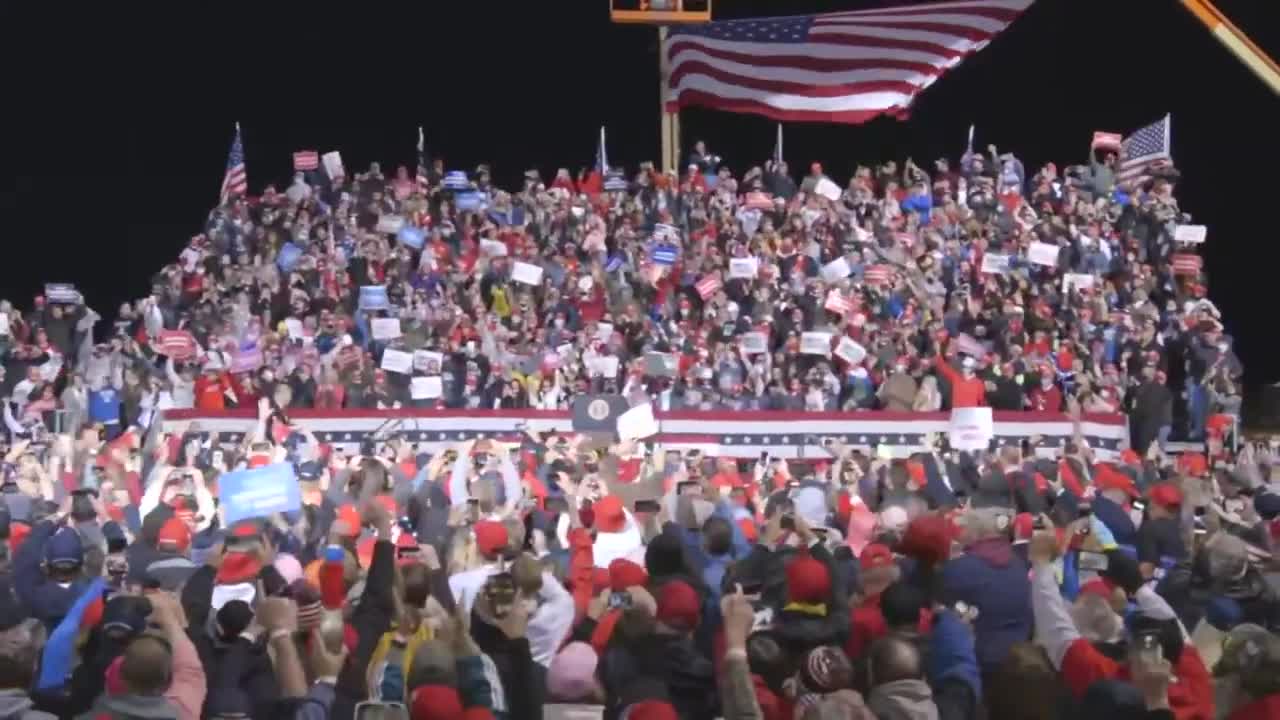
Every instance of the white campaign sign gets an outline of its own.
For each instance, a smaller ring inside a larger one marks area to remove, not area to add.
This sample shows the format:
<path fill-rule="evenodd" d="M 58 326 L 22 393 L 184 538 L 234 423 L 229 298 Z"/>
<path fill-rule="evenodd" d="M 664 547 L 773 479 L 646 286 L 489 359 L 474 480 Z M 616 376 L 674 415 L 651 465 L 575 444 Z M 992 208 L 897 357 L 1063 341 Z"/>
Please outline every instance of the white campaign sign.
<path fill-rule="evenodd" d="M 827 178 L 822 178 L 815 184 L 814 189 L 815 193 L 832 201 L 837 201 L 841 196 L 841 190 L 834 182 Z"/>
<path fill-rule="evenodd" d="M 1028 259 L 1031 263 L 1041 265 L 1053 267 L 1057 265 L 1060 247 L 1057 245 L 1039 242 L 1032 242 L 1028 250 Z"/>
<path fill-rule="evenodd" d="M 1068 292 L 1073 288 L 1077 290 L 1090 289 L 1095 286 L 1095 278 L 1092 274 L 1076 273 L 1066 273 L 1063 278 L 1063 292 Z"/>
<path fill-rule="evenodd" d="M 482 239 L 480 243 L 481 252 L 488 257 L 504 257 L 508 255 L 508 249 L 505 243 L 497 241 Z"/>
<path fill-rule="evenodd" d="M 851 365 L 859 365 L 867 355 L 865 348 L 851 338 L 846 336 L 841 338 L 834 352 L 837 357 L 847 362 Z"/>
<path fill-rule="evenodd" d="M 428 377 L 415 377 L 411 379 L 411 399 L 428 399 L 442 397 L 442 380 L 440 376 L 430 376 Z"/>
<path fill-rule="evenodd" d="M 729 274 L 730 278 L 756 278 L 758 271 L 758 260 L 755 258 L 732 258 L 730 261 L 730 270 Z"/>
<path fill-rule="evenodd" d="M 616 377 L 619 364 L 619 358 L 615 356 L 598 356 L 591 359 L 588 363 L 589 368 L 592 375 L 599 375 L 606 378 L 612 378 Z"/>
<path fill-rule="evenodd" d="M 1004 274 L 1008 272 L 1009 268 L 1009 257 L 1005 255 L 993 253 L 986 253 L 983 257 L 981 272 L 985 274 Z"/>
<path fill-rule="evenodd" d="M 443 353 L 424 350 L 416 350 L 413 354 L 413 362 L 412 367 L 414 371 L 427 372 L 433 367 L 435 372 L 440 372 L 443 362 Z"/>
<path fill-rule="evenodd" d="M 345 172 L 341 156 L 338 151 L 332 151 L 322 155 L 322 162 L 326 175 L 331 178 L 341 177 L 345 177 Z"/>
<path fill-rule="evenodd" d="M 848 277 L 852 270 L 846 258 L 843 256 L 821 267 L 820 275 L 825 282 L 832 283 L 837 282 Z"/>
<path fill-rule="evenodd" d="M 768 349 L 767 339 L 764 333 L 760 332 L 750 332 L 742 335 L 740 341 L 740 345 L 743 351 L 748 354 L 759 354 L 766 353 Z"/>
<path fill-rule="evenodd" d="M 620 439 L 624 441 L 642 439 L 658 434 L 659 429 L 651 404 L 645 403 L 631 408 L 619 416 L 617 420 L 617 429 Z"/>
<path fill-rule="evenodd" d="M 981 450 L 987 448 L 994 434 L 992 410 L 988 407 L 953 408 L 950 419 L 948 433 L 951 447 L 958 450 Z"/>
<path fill-rule="evenodd" d="M 372 336 L 376 340 L 385 340 L 397 338 L 401 336 L 401 324 L 399 318 L 373 318 L 371 325 Z"/>
<path fill-rule="evenodd" d="M 801 334 L 800 350 L 802 354 L 810 354 L 826 356 L 830 354 L 830 345 L 832 334 L 828 332 L 809 331 Z"/>
<path fill-rule="evenodd" d="M 1176 242 L 1194 244 L 1200 244 L 1206 241 L 1207 233 L 1207 227 L 1204 225 L 1178 225 L 1175 227 L 1174 238 Z"/>
<path fill-rule="evenodd" d="M 401 374 L 410 374 L 412 370 L 413 360 L 413 354 L 408 352 L 391 349 L 388 349 L 383 352 L 380 367 L 384 370 Z"/>
<path fill-rule="evenodd" d="M 536 286 L 542 283 L 543 269 L 541 266 L 534 265 L 517 261 L 514 263 L 511 276 L 513 281 Z"/>
<path fill-rule="evenodd" d="M 388 234 L 394 234 L 398 233 L 405 223 L 404 217 L 396 215 L 384 215 L 379 218 L 376 228 L 379 233 Z"/>

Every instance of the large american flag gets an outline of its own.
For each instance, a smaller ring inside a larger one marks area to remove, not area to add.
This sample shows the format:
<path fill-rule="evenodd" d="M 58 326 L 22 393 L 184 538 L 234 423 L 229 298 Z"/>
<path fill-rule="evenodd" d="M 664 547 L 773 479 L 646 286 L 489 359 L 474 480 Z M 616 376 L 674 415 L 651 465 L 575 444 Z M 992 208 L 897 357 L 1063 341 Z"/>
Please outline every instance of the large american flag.
<path fill-rule="evenodd" d="M 765 451 L 775 457 L 791 459 L 831 459 L 821 446 L 822 437 L 836 437 L 851 446 L 866 449 L 873 445 L 885 445 L 900 458 L 919 450 L 929 432 L 945 438 L 949 424 L 949 413 L 867 412 L 848 413 L 828 412 L 717 411 L 705 412 L 655 412 L 660 433 L 651 439 L 665 450 L 698 450 L 717 457 L 755 458 Z M 288 419 L 315 434 L 317 440 L 355 451 L 366 438 L 395 431 L 419 446 L 418 451 L 433 454 L 465 440 L 488 438 L 518 443 L 523 426 L 534 432 L 572 433 L 572 414 L 559 410 L 326 410 L 290 409 Z M 994 412 L 996 441 L 1012 445 L 1039 435 L 1037 453 L 1053 454 L 1072 439 L 1072 421 L 1060 412 Z M 217 435 L 223 443 L 240 443 L 257 423 L 256 408 L 215 412 L 199 410 L 165 410 L 158 426 L 165 433 L 205 432 Z M 1084 413 L 1080 428 L 1091 449 L 1104 459 L 1115 459 L 1129 444 L 1129 429 L 1124 414 Z"/>
<path fill-rule="evenodd" d="M 235 136 L 228 155 L 227 163 L 221 190 L 221 197 L 224 202 L 229 196 L 242 195 L 247 191 L 247 174 L 239 124 L 237 122 Z"/>
<path fill-rule="evenodd" d="M 903 116 L 917 95 L 968 55 L 981 49 L 1031 4 L 1033 0 L 966 0 L 899 7 L 802 16 L 722 21 L 672 28 L 665 47 L 670 67 L 666 98 L 669 106 L 699 105 L 726 111 L 759 114 L 781 121 L 864 122 L 882 114 Z"/>
<path fill-rule="evenodd" d="M 1166 114 L 1164 118 L 1138 130 L 1123 140 L 1121 148 L 1121 160 L 1116 179 L 1121 182 L 1140 179 L 1146 175 L 1148 170 L 1166 165 L 1171 162 L 1170 141 L 1170 116 Z"/>

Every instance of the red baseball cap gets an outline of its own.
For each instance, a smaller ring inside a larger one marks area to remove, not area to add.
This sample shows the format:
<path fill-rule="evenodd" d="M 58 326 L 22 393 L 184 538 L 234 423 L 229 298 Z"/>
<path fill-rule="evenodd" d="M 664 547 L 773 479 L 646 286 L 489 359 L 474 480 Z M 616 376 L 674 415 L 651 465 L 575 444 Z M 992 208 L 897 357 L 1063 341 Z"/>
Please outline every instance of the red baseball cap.
<path fill-rule="evenodd" d="M 494 521 L 480 521 L 474 524 L 474 531 L 478 548 L 483 555 L 496 555 L 509 544 L 509 537 L 506 527 L 501 523 Z"/>
<path fill-rule="evenodd" d="M 618 533 L 622 531 L 626 524 L 626 515 L 621 500 L 617 496 L 607 495 L 592 505 L 592 509 L 594 517 L 594 529 L 598 532 Z"/>
<path fill-rule="evenodd" d="M 646 585 L 648 581 L 648 574 L 645 568 L 634 562 L 620 558 L 612 561 L 608 568 L 609 586 L 612 590 L 619 591 L 632 587 Z"/>
<path fill-rule="evenodd" d="M 1152 488 L 1150 492 L 1150 498 L 1152 502 L 1163 507 L 1170 508 L 1176 508 L 1182 505 L 1183 497 L 1181 490 L 1175 485 L 1168 483 L 1162 483 Z"/>
<path fill-rule="evenodd" d="M 889 547 L 883 544 L 877 543 L 873 543 L 866 546 L 859 558 L 860 567 L 864 570 L 876 568 L 883 568 L 893 566 L 895 562 L 893 554 Z"/>

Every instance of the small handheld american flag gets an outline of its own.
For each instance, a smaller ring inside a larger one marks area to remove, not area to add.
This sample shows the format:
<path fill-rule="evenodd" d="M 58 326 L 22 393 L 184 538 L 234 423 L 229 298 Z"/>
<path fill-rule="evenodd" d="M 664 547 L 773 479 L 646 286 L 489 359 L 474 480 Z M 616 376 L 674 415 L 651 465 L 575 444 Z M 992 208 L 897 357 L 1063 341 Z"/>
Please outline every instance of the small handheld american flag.
<path fill-rule="evenodd" d="M 1189 275 L 1193 276 L 1200 273 L 1202 266 L 1202 260 L 1201 256 L 1190 253 L 1176 253 L 1171 256 L 1171 264 L 1174 275 Z"/>
<path fill-rule="evenodd" d="M 702 299 L 705 300 L 713 296 L 722 286 L 722 282 L 719 276 L 715 274 L 711 274 L 704 277 L 697 282 L 695 287 Z"/>
<path fill-rule="evenodd" d="M 873 265 L 866 268 L 864 275 L 864 281 L 870 285 L 882 285 L 889 284 L 894 276 L 894 272 L 891 266 L 885 265 Z"/>
<path fill-rule="evenodd" d="M 247 191 L 247 176 L 245 158 L 242 143 L 240 126 L 237 122 L 235 136 L 228 155 L 226 169 L 221 189 L 220 198 L 224 203 L 229 196 L 242 195 Z"/>

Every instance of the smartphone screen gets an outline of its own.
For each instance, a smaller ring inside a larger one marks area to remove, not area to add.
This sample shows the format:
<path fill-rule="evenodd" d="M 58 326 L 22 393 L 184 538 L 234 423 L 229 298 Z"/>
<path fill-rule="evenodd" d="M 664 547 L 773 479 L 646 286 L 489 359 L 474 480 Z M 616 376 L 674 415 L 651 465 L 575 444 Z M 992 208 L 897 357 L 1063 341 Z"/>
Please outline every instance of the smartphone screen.
<path fill-rule="evenodd" d="M 648 513 L 656 513 L 660 511 L 660 505 L 657 500 L 649 499 L 647 500 L 636 500 L 633 508 L 635 512 Z"/>
<path fill-rule="evenodd" d="M 1105 554 L 1095 552 L 1081 551 L 1079 554 L 1079 569 L 1096 572 L 1101 572 L 1106 570 L 1108 566 L 1108 560 Z"/>
<path fill-rule="evenodd" d="M 677 484 L 677 495 L 701 495 L 702 491 L 701 484 L 697 481 L 683 481 Z"/>

